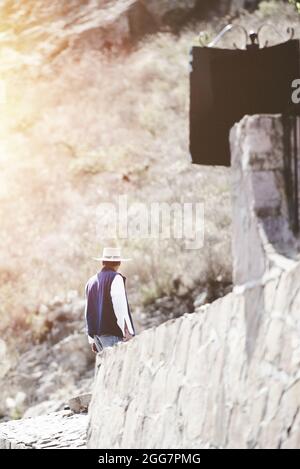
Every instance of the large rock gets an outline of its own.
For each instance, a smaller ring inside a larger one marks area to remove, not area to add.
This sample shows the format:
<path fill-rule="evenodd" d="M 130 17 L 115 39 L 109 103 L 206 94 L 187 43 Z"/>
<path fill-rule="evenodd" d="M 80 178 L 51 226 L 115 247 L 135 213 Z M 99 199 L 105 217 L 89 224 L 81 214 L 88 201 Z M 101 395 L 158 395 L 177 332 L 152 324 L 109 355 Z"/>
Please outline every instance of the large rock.
<path fill-rule="evenodd" d="M 87 394 L 82 394 L 72 398 L 68 401 L 69 406 L 71 411 L 75 413 L 83 413 L 88 411 L 88 408 L 92 397 L 91 393 L 85 393 Z"/>
<path fill-rule="evenodd" d="M 56 344 L 53 348 L 52 354 L 55 356 L 58 363 L 63 372 L 72 370 L 72 373 L 75 378 L 78 377 L 88 369 L 93 361 L 93 356 L 87 343 L 87 337 L 83 334 L 73 334 Z"/>

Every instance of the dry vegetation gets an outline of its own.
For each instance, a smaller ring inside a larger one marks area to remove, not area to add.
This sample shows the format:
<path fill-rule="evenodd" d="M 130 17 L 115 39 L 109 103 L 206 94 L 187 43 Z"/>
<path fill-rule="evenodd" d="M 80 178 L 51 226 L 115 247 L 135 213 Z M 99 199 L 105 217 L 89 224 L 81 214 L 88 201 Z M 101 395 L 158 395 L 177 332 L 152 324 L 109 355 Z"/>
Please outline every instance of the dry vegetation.
<path fill-rule="evenodd" d="M 231 274 L 230 243 L 230 171 L 223 168 L 204 168 L 191 166 L 188 154 L 188 110 L 189 104 L 188 53 L 199 31 L 205 28 L 211 36 L 225 23 L 217 21 L 209 25 L 200 24 L 184 31 L 178 37 L 165 33 L 150 37 L 129 54 L 119 51 L 110 56 L 98 50 L 66 50 L 49 64 L 21 67 L 8 66 L 3 73 L 7 83 L 7 99 L 0 112 L 1 155 L 0 198 L 0 324 L 4 336 L 12 328 L 24 328 L 39 305 L 58 295 L 64 297 L 69 290 L 78 290 L 82 296 L 86 279 L 95 272 L 96 265 L 90 258 L 109 243 L 119 243 L 134 260 L 124 271 L 129 277 L 128 285 L 134 307 L 138 307 L 158 296 L 171 293 L 175 279 L 188 277 L 189 286 L 218 277 L 221 281 L 230 282 Z M 205 248 L 188 252 L 181 241 L 176 240 L 126 239 L 102 239 L 99 234 L 102 221 L 97 215 L 100 202 L 115 201 L 121 194 L 127 194 L 129 202 L 205 202 Z M 291 7 L 273 2 L 263 2 L 260 11 L 253 15 L 244 15 L 237 21 L 255 27 L 266 18 L 284 30 L 291 21 L 298 23 Z M 7 51 L 5 64 L 11 64 L 12 49 Z M 25 61 L 29 62 L 30 54 L 26 51 Z"/>

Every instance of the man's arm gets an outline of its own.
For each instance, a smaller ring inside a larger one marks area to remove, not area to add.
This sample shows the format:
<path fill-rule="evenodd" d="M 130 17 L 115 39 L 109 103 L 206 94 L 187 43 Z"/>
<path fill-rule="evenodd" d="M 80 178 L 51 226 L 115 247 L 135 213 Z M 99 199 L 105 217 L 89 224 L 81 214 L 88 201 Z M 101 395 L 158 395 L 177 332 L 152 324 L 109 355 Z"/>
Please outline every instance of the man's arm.
<path fill-rule="evenodd" d="M 123 333 L 123 337 L 127 340 L 135 335 L 131 322 L 129 315 L 124 282 L 122 276 L 119 274 L 115 276 L 115 277 L 111 285 L 111 296 L 114 310 L 117 320 L 118 325 Z"/>

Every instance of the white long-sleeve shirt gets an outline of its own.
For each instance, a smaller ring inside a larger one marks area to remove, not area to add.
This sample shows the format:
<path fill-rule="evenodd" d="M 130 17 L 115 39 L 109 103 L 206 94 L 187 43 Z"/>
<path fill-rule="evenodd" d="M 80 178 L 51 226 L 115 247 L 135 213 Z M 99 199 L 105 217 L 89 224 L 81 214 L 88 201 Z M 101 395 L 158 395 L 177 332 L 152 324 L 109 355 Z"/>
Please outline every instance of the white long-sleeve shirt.
<path fill-rule="evenodd" d="M 114 311 L 117 321 L 117 323 L 120 328 L 125 338 L 125 324 L 127 327 L 128 332 L 132 335 L 134 335 L 134 331 L 129 317 L 127 300 L 126 297 L 125 287 L 123 279 L 121 275 L 117 274 L 111 283 L 111 287 L 110 292 Z M 88 341 L 90 344 L 94 343 L 94 339 L 88 335 Z M 87 313 L 85 310 L 85 317 Z"/>
<path fill-rule="evenodd" d="M 111 285 L 111 292 L 110 290 L 114 311 L 117 319 L 117 323 L 120 328 L 125 338 L 125 324 L 126 324 L 128 331 L 132 336 L 134 333 L 128 312 L 128 306 L 126 296 L 125 288 L 123 279 L 121 275 L 116 275 Z"/>

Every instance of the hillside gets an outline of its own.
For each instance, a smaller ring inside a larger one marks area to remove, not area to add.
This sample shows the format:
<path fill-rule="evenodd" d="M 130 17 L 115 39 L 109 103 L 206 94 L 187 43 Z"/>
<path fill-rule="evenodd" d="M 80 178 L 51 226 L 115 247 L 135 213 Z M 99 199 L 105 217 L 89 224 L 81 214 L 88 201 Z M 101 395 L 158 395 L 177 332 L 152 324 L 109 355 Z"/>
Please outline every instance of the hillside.
<path fill-rule="evenodd" d="M 27 407 L 42 402 L 46 392 L 61 404 L 80 378 L 84 391 L 89 385 L 93 363 L 88 351 L 83 351 L 80 372 L 70 367 L 73 383 L 69 390 L 62 377 L 69 365 L 53 366 L 48 379 L 43 375 L 51 361 L 59 365 L 57 356 L 50 355 L 50 349 L 67 340 L 70 334 L 79 334 L 78 347 L 81 353 L 84 346 L 81 340 L 84 286 L 87 279 L 98 267 L 91 259 L 105 244 L 118 243 L 134 261 L 122 270 L 128 277 L 129 296 L 138 330 L 193 310 L 195 301 L 206 302 L 223 295 L 231 287 L 231 240 L 230 173 L 228 169 L 195 167 L 190 164 L 188 150 L 189 67 L 188 53 L 200 30 L 213 37 L 228 20 L 220 16 L 189 21 L 190 6 L 186 23 L 175 29 L 152 10 L 158 24 L 143 34 L 128 29 L 128 9 L 134 2 L 128 0 L 97 2 L 80 1 L 50 2 L 28 1 L 20 3 L 12 0 L 3 2 L 0 11 L 2 44 L 0 66 L 4 95 L 0 109 L 0 218 L 0 310 L 2 343 L 0 352 L 7 361 L 0 367 L 2 392 L 1 414 L 19 416 Z M 103 218 L 99 208 L 101 203 L 113 202 L 117 205 L 121 195 L 127 195 L 130 223 L 136 219 L 139 211 L 137 204 L 189 202 L 205 203 L 205 249 L 187 250 L 183 239 L 124 238 L 103 237 Z M 282 33 L 292 21 L 299 32 L 299 23 L 293 7 L 276 2 L 265 3 L 256 13 L 243 12 L 233 20 L 254 28 L 267 19 L 277 25 L 279 16 Z M 37 373 L 28 387 L 32 392 L 19 407 L 13 405 L 19 392 L 27 385 L 20 373 L 24 363 L 20 358 L 26 351 L 30 373 Z M 68 318 L 61 318 L 59 334 L 52 333 L 58 317 L 71 301 Z M 54 317 L 50 317 L 54 305 L 59 305 Z M 60 345 L 68 354 L 68 341 Z M 38 383 L 42 390 L 38 396 L 34 392 Z"/>

